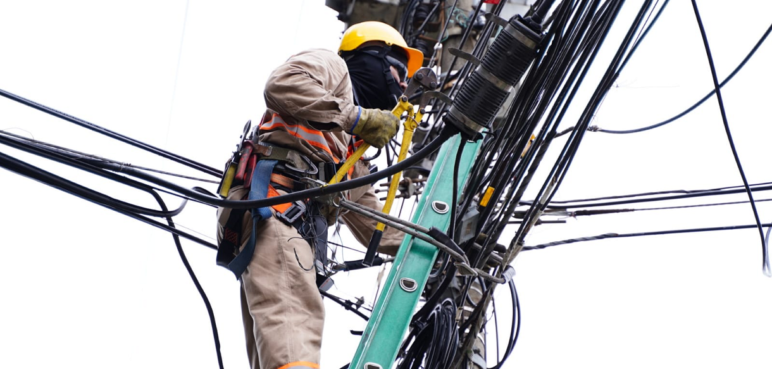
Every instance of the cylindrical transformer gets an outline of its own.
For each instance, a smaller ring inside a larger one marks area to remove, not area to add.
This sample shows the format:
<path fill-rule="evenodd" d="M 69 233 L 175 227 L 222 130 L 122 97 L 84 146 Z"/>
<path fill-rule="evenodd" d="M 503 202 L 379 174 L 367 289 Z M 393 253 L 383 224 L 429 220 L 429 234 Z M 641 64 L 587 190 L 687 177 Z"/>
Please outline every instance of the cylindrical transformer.
<path fill-rule="evenodd" d="M 541 36 L 526 25 L 518 14 L 512 17 L 497 37 L 478 66 L 465 81 L 457 94 L 445 120 L 458 128 L 465 137 L 472 138 L 485 128 L 489 126 L 514 85 L 518 82 L 535 57 Z"/>

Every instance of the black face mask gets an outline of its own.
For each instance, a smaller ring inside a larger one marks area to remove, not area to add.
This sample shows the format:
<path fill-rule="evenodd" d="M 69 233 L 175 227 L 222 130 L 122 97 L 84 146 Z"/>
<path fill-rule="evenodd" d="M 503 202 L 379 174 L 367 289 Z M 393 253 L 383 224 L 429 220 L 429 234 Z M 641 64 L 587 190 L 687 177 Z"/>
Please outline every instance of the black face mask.
<path fill-rule="evenodd" d="M 349 57 L 344 56 L 348 69 L 353 88 L 355 102 L 360 106 L 364 108 L 376 108 L 386 110 L 390 110 L 394 108 L 398 102 L 398 98 L 403 92 L 391 74 L 390 65 L 386 60 L 385 56 L 388 49 L 384 49 L 375 55 L 367 52 L 355 52 Z"/>

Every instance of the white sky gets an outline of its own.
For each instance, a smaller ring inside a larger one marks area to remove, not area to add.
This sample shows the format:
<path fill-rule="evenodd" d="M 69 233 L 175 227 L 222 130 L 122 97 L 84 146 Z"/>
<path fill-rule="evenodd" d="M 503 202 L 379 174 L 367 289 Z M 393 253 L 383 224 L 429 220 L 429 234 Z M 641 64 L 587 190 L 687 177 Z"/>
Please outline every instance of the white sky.
<path fill-rule="evenodd" d="M 219 168 L 233 148 L 246 119 L 258 120 L 263 108 L 262 87 L 269 72 L 293 53 L 311 47 L 336 48 L 342 27 L 322 1 L 232 2 L 138 1 L 126 3 L 95 1 L 5 1 L 0 1 L 0 88 L 145 142 Z M 523 315 L 520 340 L 506 368 L 770 367 L 766 349 L 772 344 L 772 281 L 761 274 L 758 233 L 751 230 L 599 241 L 524 253 L 515 261 Z M 83 368 L 214 368 L 217 364 L 205 308 L 182 266 L 169 234 L 4 170 L 0 172 L 2 216 L 0 260 L 0 368 L 78 367 Z M 656 130 L 625 137 L 588 133 L 556 200 L 670 189 L 697 189 L 741 184 L 714 99 L 681 121 Z M 681 112 L 713 88 L 690 3 L 673 0 L 606 100 L 593 124 L 610 129 L 634 128 L 660 121 Z M 730 125 L 750 183 L 767 181 L 771 75 L 768 71 L 772 49 L 767 43 L 723 91 Z M 578 218 L 564 225 L 536 227 L 526 243 L 534 244 L 578 236 L 752 223 L 750 206 L 739 206 Z M 0 129 L 118 160 L 192 174 L 190 170 L 5 99 L 0 99 Z M 720 79 L 735 67 L 770 24 L 770 4 L 758 1 L 700 2 Z M 214 252 L 189 241 L 182 243 L 215 309 L 226 368 L 246 368 L 237 283 L 229 271 L 214 265 Z M 335 369 L 350 361 L 358 341 L 347 330 L 362 330 L 362 321 L 333 304 L 328 305 L 322 366 Z M 1 151 L 120 198 L 152 207 L 152 199 L 79 172 L 2 146 Z M 176 223 L 214 237 L 214 209 L 190 203 Z M 374 284 L 376 270 L 335 277 L 341 294 L 373 300 L 374 292 L 356 281 Z M 607 46 L 614 49 L 638 1 L 629 1 Z M 772 207 L 759 203 L 761 221 L 772 222 Z M 555 155 L 544 161 L 544 170 L 551 166 Z M 504 293 L 498 305 L 507 305 Z"/>

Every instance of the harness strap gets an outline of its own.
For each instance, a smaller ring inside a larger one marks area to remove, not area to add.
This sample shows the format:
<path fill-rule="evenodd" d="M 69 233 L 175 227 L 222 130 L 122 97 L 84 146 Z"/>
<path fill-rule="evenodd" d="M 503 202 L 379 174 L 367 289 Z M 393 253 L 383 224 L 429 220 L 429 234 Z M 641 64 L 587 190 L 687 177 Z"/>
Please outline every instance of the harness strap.
<path fill-rule="evenodd" d="M 241 276 L 246 269 L 254 254 L 256 238 L 256 233 L 257 223 L 261 220 L 270 218 L 272 214 L 270 207 L 264 207 L 251 210 L 253 223 L 252 233 L 249 240 L 242 251 L 228 264 L 228 268 L 236 275 L 237 279 L 241 279 Z M 248 200 L 267 199 L 270 185 L 269 179 L 277 160 L 258 160 L 252 175 L 252 181 L 250 191 L 248 196 Z"/>
<path fill-rule="evenodd" d="M 261 143 L 262 144 L 254 144 L 255 150 L 261 156 L 261 160 L 267 160 L 290 161 L 291 163 L 290 152 L 292 150 L 276 146 L 270 145 L 266 145 Z"/>

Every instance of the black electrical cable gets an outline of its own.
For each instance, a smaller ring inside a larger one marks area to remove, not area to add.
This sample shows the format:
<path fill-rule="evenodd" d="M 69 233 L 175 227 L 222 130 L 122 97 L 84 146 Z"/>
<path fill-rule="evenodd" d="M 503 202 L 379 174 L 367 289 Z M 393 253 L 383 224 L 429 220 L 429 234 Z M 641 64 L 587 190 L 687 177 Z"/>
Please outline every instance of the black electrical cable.
<path fill-rule="evenodd" d="M 624 59 L 619 67 L 619 71 L 623 70 L 641 43 L 641 42 L 646 36 L 656 23 L 662 13 L 669 3 L 669 0 L 665 0 L 663 4 L 660 8 L 657 13 L 652 20 L 648 25 L 636 39 L 631 48 L 630 51 Z M 647 19 L 644 23 L 648 23 L 648 17 Z M 655 8 L 657 4 L 655 2 L 654 6 Z M 649 17 L 652 16 L 650 12 Z M 617 73 L 618 78 L 619 73 Z M 659 0 L 657 0 L 658 4 Z"/>
<path fill-rule="evenodd" d="M 512 320 L 510 332 L 510 337 L 503 358 L 499 360 L 497 364 L 489 369 L 500 369 L 501 367 L 511 354 L 517 342 L 519 335 L 521 323 L 521 312 L 519 299 L 515 285 L 513 280 L 509 280 L 508 282 L 511 298 L 513 311 L 512 314 Z"/>
<path fill-rule="evenodd" d="M 496 342 L 496 362 L 503 363 L 501 360 L 500 349 L 500 339 L 498 325 L 498 312 L 496 306 L 496 302 L 495 297 L 492 296 L 491 301 L 493 318 L 494 320 L 494 326 Z"/>
<path fill-rule="evenodd" d="M 575 10 L 583 15 L 575 17 L 572 28 L 583 29 L 591 28 L 587 38 L 580 42 L 580 38 L 576 36 L 576 32 L 570 32 L 566 40 L 558 40 L 551 43 L 545 63 L 549 62 L 554 59 L 551 55 L 559 51 L 563 52 L 563 60 L 557 59 L 563 69 L 557 71 L 546 63 L 543 69 L 548 72 L 539 72 L 540 78 L 552 78 L 552 76 L 564 74 L 569 62 L 577 65 L 571 73 L 548 116 L 547 121 L 537 138 L 536 144 L 555 131 L 577 91 L 582 84 L 589 68 L 593 61 L 600 43 L 601 28 L 609 14 L 609 1 L 596 11 L 596 6 Z M 481 217 L 483 224 L 479 228 L 481 232 L 488 234 L 482 255 L 486 255 L 492 251 L 498 238 L 506 226 L 505 222 L 515 210 L 514 206 L 521 197 L 533 177 L 540 162 L 544 156 L 548 145 L 536 145 L 541 149 L 528 151 L 524 160 L 520 166 L 515 172 L 514 176 L 520 183 L 516 193 L 512 196 L 517 184 L 511 186 L 505 198 L 510 205 L 500 213 L 496 221 L 488 221 L 492 211 L 484 212 Z M 569 10 L 566 8 L 567 4 L 563 3 L 556 21 L 556 26 L 560 27 L 568 21 Z M 569 54 L 567 50 L 578 50 L 582 54 L 575 60 L 566 58 Z M 598 12 L 597 21 L 593 22 L 590 16 L 594 12 Z M 512 162 L 506 166 L 506 170 L 511 170 L 516 165 Z M 516 111 L 510 108 L 510 117 L 514 119 Z M 549 34 L 555 37 L 555 30 L 551 30 Z M 494 192 L 494 197 L 497 201 L 499 194 Z M 490 223 L 489 229 L 483 228 Z M 522 146 L 517 146 L 518 150 L 522 150 Z M 481 260 L 476 260 L 476 266 Z M 527 174 L 526 168 L 530 168 Z"/>
<path fill-rule="evenodd" d="M 356 308 L 357 304 L 351 301 L 340 298 L 327 292 L 320 289 L 319 291 L 321 295 L 328 298 L 332 301 L 336 303 L 360 317 L 366 321 L 370 319 L 368 316 L 362 313 Z"/>
<path fill-rule="evenodd" d="M 158 155 L 202 172 L 218 177 L 222 177 L 222 171 L 191 160 L 173 153 L 169 152 L 123 135 L 117 133 L 89 122 L 35 102 L 1 89 L 0 90 L 0 95 L 9 99 L 28 106 L 35 109 L 104 135 Z"/>
<path fill-rule="evenodd" d="M 613 84 L 613 82 L 622 70 L 621 63 L 625 54 L 633 51 L 630 46 L 633 40 L 635 32 L 641 25 L 646 14 L 646 10 L 652 5 L 650 1 L 646 1 L 642 5 L 636 17 L 608 68 L 598 87 L 593 95 L 591 102 L 582 114 L 582 126 L 586 128 L 608 92 Z M 583 131 L 577 135 L 578 139 L 571 144 L 570 154 L 566 156 L 561 168 L 556 178 L 553 189 L 547 196 L 547 203 L 552 199 L 565 177 L 575 157 L 585 132 Z M 615 17 L 610 20 L 612 24 Z M 617 12 L 621 9 L 621 3 L 620 6 Z"/>
<path fill-rule="evenodd" d="M 615 134 L 628 134 L 646 131 L 666 125 L 679 119 L 690 113 L 705 102 L 716 93 L 715 88 L 694 104 L 682 112 L 673 117 L 659 123 L 636 129 L 626 130 L 597 129 L 593 131 L 604 133 Z M 719 87 L 723 87 L 725 85 L 740 71 L 756 52 L 757 50 L 766 39 L 772 30 L 772 24 L 771 24 L 756 44 L 741 62 L 719 85 Z"/>
<path fill-rule="evenodd" d="M 43 171 L 36 171 L 37 177 L 35 178 L 51 186 L 79 197 L 95 202 L 104 204 L 109 207 L 114 208 L 123 209 L 129 212 L 156 217 L 176 216 L 182 210 L 184 206 L 169 212 L 146 208 L 115 199 L 109 196 L 50 173 Z M 14 166 L 9 160 L 10 156 L 0 153 L 4 158 L 0 165 L 8 168 L 5 163 Z M 17 164 L 15 168 L 20 168 Z"/>
<path fill-rule="evenodd" d="M 87 192 L 74 191 L 72 188 L 68 187 L 68 182 L 60 182 L 61 178 L 50 173 L 13 158 L 0 152 L 0 166 L 23 176 L 33 179 L 50 186 L 97 204 L 166 231 L 181 236 L 210 248 L 216 250 L 217 246 L 207 241 L 183 231 L 168 226 L 162 223 L 154 221 L 143 216 L 128 210 L 124 207 L 116 206 L 91 198 Z"/>
<path fill-rule="evenodd" d="M 445 369 L 449 368 L 456 352 L 459 338 L 459 332 L 455 320 L 456 306 L 452 299 L 446 299 L 432 311 L 425 324 L 413 330 L 403 344 L 404 356 L 396 368 L 403 369 Z"/>
<path fill-rule="evenodd" d="M 576 243 L 599 240 L 611 238 L 626 238 L 646 236 L 651 236 L 675 234 L 706 232 L 718 231 L 737 230 L 757 228 L 758 224 L 743 225 L 716 227 L 695 228 L 647 232 L 625 233 L 608 233 L 594 236 L 582 237 L 556 241 L 532 246 L 527 246 L 523 247 L 522 251 L 536 250 L 543 249 L 555 246 Z M 772 227 L 772 222 L 765 224 L 761 224 L 762 227 Z"/>
<path fill-rule="evenodd" d="M 64 155 L 37 145 L 25 143 L 11 138 L 7 138 L 0 134 L 0 143 L 21 150 L 95 174 L 130 186 L 141 190 L 147 192 L 151 189 L 151 187 L 112 173 L 101 171 Z M 77 196 L 104 203 L 111 207 L 119 207 L 131 212 L 157 217 L 166 217 L 178 215 L 185 207 L 187 200 L 184 200 L 181 206 L 172 211 L 161 211 L 137 206 L 108 196 L 57 176 L 50 174 L 49 179 L 63 187 L 61 189 Z"/>
<path fill-rule="evenodd" d="M 731 205 L 747 204 L 750 201 L 739 201 L 715 203 L 711 203 L 690 205 L 673 206 L 650 208 L 634 208 L 614 209 L 592 210 L 579 210 L 568 212 L 567 216 L 572 217 L 599 215 L 613 214 L 617 213 L 646 211 L 667 210 L 684 209 L 702 207 L 707 207 Z M 772 199 L 764 199 L 758 200 L 757 198 L 756 203 L 772 201 Z M 545 215 L 556 215 L 548 211 L 543 214 Z M 553 223 L 555 222 L 544 221 L 540 221 L 544 223 Z"/>
<path fill-rule="evenodd" d="M 176 234 L 172 234 L 175 244 L 177 250 L 181 260 L 204 303 L 206 307 L 209 318 L 215 345 L 215 347 L 218 363 L 220 369 L 224 368 L 218 331 L 213 309 L 207 296 L 196 276 L 185 254 L 181 244 L 179 236 Z M 152 191 L 153 196 L 158 201 L 160 207 L 165 211 L 167 210 L 167 206 L 161 197 L 157 192 Z M 175 227 L 172 217 L 165 217 L 170 228 L 175 228 Z"/>
<path fill-rule="evenodd" d="M 453 168 L 452 190 L 451 194 L 450 222 L 447 233 L 451 239 L 455 239 L 458 211 L 458 180 L 460 163 L 467 141 L 461 137 L 460 137 Z"/>
<path fill-rule="evenodd" d="M 547 204 L 554 195 L 565 177 L 582 140 L 584 132 L 597 108 L 610 87 L 615 75 L 619 72 L 618 68 L 623 56 L 630 45 L 636 29 L 640 26 L 647 9 L 651 6 L 651 1 L 646 1 L 642 5 L 635 19 L 629 28 L 625 37 L 595 90 L 590 101 L 583 111 L 579 120 L 578 129 L 574 130 L 559 156 L 559 159 L 553 167 L 536 197 L 540 204 Z M 523 221 L 511 243 L 510 248 L 521 242 L 531 225 L 538 217 L 545 205 L 531 207 L 527 212 Z M 621 2 L 614 2 L 611 6 L 611 15 L 604 23 L 602 35 L 599 41 L 602 43 L 621 8 Z M 592 53 L 597 53 L 600 48 L 600 45 Z"/>
<path fill-rule="evenodd" d="M 87 158 L 109 162 L 112 162 L 127 167 L 132 167 L 138 169 L 157 173 L 196 181 L 218 184 L 219 181 L 200 178 L 152 168 L 140 166 L 134 164 L 117 161 L 91 154 L 84 153 L 79 151 L 45 142 L 32 139 L 6 131 L 0 129 L 0 135 L 4 135 L 39 146 L 54 152 L 59 152 L 74 158 Z"/>
<path fill-rule="evenodd" d="M 612 2 L 604 2 L 601 8 L 589 32 L 584 27 L 581 32 L 588 35 L 581 44 L 578 49 L 582 51 L 579 58 L 590 57 L 587 60 L 579 65 L 587 66 L 591 65 L 607 34 L 621 7 L 621 2 Z M 608 82 L 613 76 L 612 72 L 618 72 L 618 66 L 620 62 L 620 58 L 624 55 L 632 40 L 632 36 L 639 27 L 648 8 L 652 2 L 649 2 L 642 7 L 636 20 L 632 25 L 625 40 L 619 48 L 617 54 L 607 70 L 606 75 L 599 85 L 593 98 L 586 108 L 582 118 L 582 124 L 588 124 L 588 112 L 594 111 L 602 100 L 601 98 L 607 90 Z M 555 90 L 549 91 L 532 91 L 530 99 L 524 101 L 530 101 L 531 106 L 523 105 L 516 109 L 514 106 L 510 108 L 510 115 L 521 117 L 526 117 L 535 116 L 537 120 L 544 108 L 538 108 L 538 103 L 545 103 L 551 99 Z M 571 139 L 571 143 L 566 145 L 559 161 L 559 165 L 555 169 L 551 177 L 554 175 L 554 181 L 550 186 L 558 185 L 568 168 L 582 138 L 582 134 L 574 134 Z M 518 159 L 519 154 L 522 150 L 522 146 L 520 146 L 520 150 L 513 150 L 514 146 L 508 146 L 510 150 L 507 155 L 501 155 L 513 165 Z M 479 312 L 465 322 L 460 329 L 463 333 L 465 327 L 473 326 L 474 320 L 480 318 L 481 314 Z M 500 213 L 504 216 L 513 210 L 518 201 L 511 201 L 511 192 L 507 197 L 506 202 L 510 203 L 507 211 Z M 527 131 L 520 129 L 521 134 L 514 136 L 519 139 L 520 144 L 524 146 Z M 577 39 L 573 33 L 568 33 L 569 35 L 565 41 L 575 45 Z M 557 23 L 564 22 L 568 19 L 559 15 L 555 17 Z M 491 237 L 491 233 L 487 233 L 489 237 L 485 244 L 490 244 L 492 238 L 495 240 L 498 236 Z M 566 68 L 566 72 L 552 71 L 551 75 L 562 75 L 568 72 Z M 563 42 L 563 39 L 558 38 L 554 40 L 553 46 Z M 574 20 L 581 23 L 579 20 L 589 18 L 576 16 Z M 512 137 L 513 135 L 504 132 L 500 137 Z M 552 126 L 552 136 L 557 127 L 557 123 Z M 544 128 L 540 134 L 543 138 L 547 131 Z M 529 158 L 536 153 L 529 149 Z M 500 217 L 497 223 L 499 227 L 503 226 Z M 517 236 L 522 236 L 523 227 L 521 227 Z M 582 75 L 586 74 L 587 67 L 583 67 Z M 518 192 L 517 197 L 522 196 L 522 191 L 523 187 Z M 553 189 L 551 187 L 549 192 L 544 195 L 550 197 L 550 193 Z M 573 63 L 577 56 L 568 59 Z M 574 76 L 579 69 L 574 68 Z M 568 88 L 572 84 L 562 84 Z M 517 125 L 517 127 L 527 127 L 527 125 Z M 573 89 L 575 91 L 579 83 L 577 83 Z M 523 177 L 516 174 L 518 180 Z M 467 342 L 471 342 L 470 337 L 467 337 Z M 549 180 L 545 183 L 545 187 L 549 184 Z M 538 146 L 538 141 L 533 144 Z M 523 87 L 525 89 L 527 85 L 525 83 Z M 513 185 L 510 189 L 515 190 Z M 540 196 L 545 191 L 541 191 Z M 593 6 L 588 9 L 594 9 Z M 535 108 L 540 110 L 531 110 Z M 502 175 L 501 178 L 507 178 Z M 555 85 L 555 89 L 559 88 Z M 553 117 L 555 113 L 551 113 Z M 498 199 L 494 202 L 498 203 Z M 598 5 L 598 2 L 593 3 Z M 525 169 L 525 166 L 520 167 Z M 508 220 L 508 217 L 503 218 Z M 585 12 L 584 14 L 591 14 Z M 578 25 L 580 23 L 573 23 Z M 563 91 L 566 91 L 564 87 Z"/>
<path fill-rule="evenodd" d="M 731 186 L 700 190 L 675 190 L 657 191 L 642 193 L 608 196 L 592 198 L 572 200 L 554 200 L 550 202 L 550 207 L 556 204 L 561 204 L 567 207 L 575 207 L 570 204 L 593 201 L 630 198 L 646 196 L 673 194 L 687 194 L 709 192 L 716 192 L 737 189 L 744 189 L 743 185 L 738 186 Z M 751 187 L 756 187 L 768 185 L 772 185 L 772 182 L 763 182 L 761 183 L 751 184 Z M 520 203 L 527 206 L 533 203 L 529 201 L 523 201 Z M 766 189 L 772 189 L 772 186 L 764 189 L 754 189 L 754 191 L 762 191 Z"/>
<path fill-rule="evenodd" d="M 145 209 L 113 199 L 107 196 L 79 185 L 15 159 L 0 152 L 0 166 L 53 187 L 119 212 L 146 221 L 151 221 L 141 216 L 140 213 L 147 213 Z M 223 368 L 219 339 L 212 309 L 207 297 L 200 285 L 181 248 L 178 234 L 184 234 L 184 232 L 176 230 L 172 218 L 180 211 L 170 211 L 163 200 L 153 189 L 146 186 L 110 173 L 96 173 L 150 193 L 160 205 L 161 211 L 152 210 L 154 215 L 166 218 L 168 224 L 167 229 L 171 232 L 181 258 L 203 300 L 208 310 L 213 332 L 218 359 L 219 367 Z M 48 158 L 54 160 L 89 171 L 93 173 L 98 171 L 85 165 L 75 162 L 68 163 L 62 159 L 60 153 L 52 152 L 46 148 L 37 147 L 41 156 L 47 156 L 41 152 L 48 151 Z M 158 225 L 162 224 L 154 222 Z"/>
<path fill-rule="evenodd" d="M 556 76 L 558 73 L 552 74 L 545 73 L 539 74 L 540 73 L 532 74 L 528 76 L 523 84 L 523 90 L 527 90 L 526 86 L 530 86 L 531 81 L 536 75 L 541 76 Z M 477 254 L 475 259 L 476 263 L 480 262 L 481 258 L 490 251 L 484 248 L 483 251 Z M 537 53 L 537 58 L 536 67 L 532 67 L 538 71 L 539 62 L 542 60 L 543 53 L 541 57 Z M 502 134 L 496 136 L 499 138 L 513 137 L 506 132 Z M 511 108 L 510 109 L 509 117 L 516 116 L 515 109 Z M 462 295 L 466 295 L 469 286 L 465 285 Z M 521 96 L 531 96 L 535 98 L 537 95 L 537 93 L 532 93 L 528 95 L 518 95 Z M 510 122 L 507 126 L 513 127 L 514 125 Z M 485 215 L 481 215 L 480 219 L 485 219 Z M 488 160 L 492 160 L 492 156 L 488 156 Z M 516 99 L 514 104 L 517 104 L 519 100 Z M 554 30 L 550 33 L 554 35 Z M 482 165 L 487 168 L 488 165 Z M 470 180 L 474 180 L 474 178 L 470 178 Z M 474 241 L 471 239 L 470 243 Z M 491 247 L 495 245 L 489 245 Z M 527 115 L 532 115 L 530 114 L 524 114 Z M 510 179 L 511 177 L 507 178 Z"/>
<path fill-rule="evenodd" d="M 440 136 L 414 155 L 395 165 L 377 173 L 362 177 L 339 184 L 328 186 L 322 188 L 296 192 L 292 194 L 262 200 L 248 201 L 234 201 L 224 200 L 182 187 L 140 171 L 113 163 L 90 161 L 92 165 L 121 172 L 166 187 L 177 193 L 208 204 L 227 207 L 246 208 L 262 207 L 295 200 L 294 197 L 304 198 L 327 194 L 366 185 L 411 166 L 437 149 L 450 137 L 456 133 L 452 128 L 448 127 L 442 131 Z M 4 166 L 21 174 L 51 185 L 64 191 L 104 206 L 154 226 L 181 236 L 216 250 L 216 245 L 189 234 L 169 227 L 161 223 L 150 220 L 134 212 L 141 209 L 132 209 L 133 205 L 126 207 L 112 201 L 108 196 L 100 194 L 33 167 L 4 155 L 0 162 L 0 166 Z M 164 217 L 170 214 L 145 209 L 141 212 L 147 212 Z"/>
<path fill-rule="evenodd" d="M 762 252 L 762 269 L 765 275 L 772 278 L 772 271 L 769 264 L 768 250 L 760 220 L 751 191 L 734 144 L 728 122 L 722 96 L 712 55 L 709 44 L 698 8 L 695 0 L 692 0 L 692 5 L 701 34 L 707 58 L 710 66 L 712 79 L 715 87 L 716 96 L 719 106 L 725 131 L 739 172 L 742 178 L 754 215 L 761 240 Z"/>
<path fill-rule="evenodd" d="M 544 140 L 548 140 L 549 132 L 554 132 L 565 114 L 567 108 L 573 100 L 578 88 L 583 82 L 595 54 L 587 52 L 591 46 L 597 46 L 597 31 L 589 33 L 588 38 L 581 41 L 576 32 L 570 32 L 565 40 L 554 40 L 558 29 L 564 29 L 570 13 L 567 3 L 562 3 L 557 12 L 556 27 L 548 32 L 548 39 L 552 41 L 536 71 L 525 82 L 523 88 L 535 88 L 532 84 L 548 89 L 545 94 L 554 92 L 560 82 L 557 77 L 566 74 L 570 64 L 578 65 L 571 72 L 546 119 L 544 126 L 536 139 L 535 144 L 540 150 L 529 150 L 518 168 L 515 161 L 503 165 L 502 173 L 515 173 L 508 175 L 516 179 L 505 196 L 506 203 L 519 201 L 535 173 L 537 167 L 546 153 L 548 145 L 539 145 Z M 493 209 L 485 209 L 481 215 L 482 222 L 478 229 L 482 232 L 491 235 L 490 239 L 497 239 L 505 227 L 502 222 L 506 216 L 507 220 L 515 208 L 511 204 L 495 222 L 488 221 L 493 214 Z M 571 28 L 585 29 L 592 26 L 590 15 L 596 7 L 575 9 L 583 14 L 574 18 Z M 508 115 L 509 126 L 513 125 L 512 119 L 527 116 L 512 107 Z M 506 177 L 501 175 L 497 182 L 493 182 L 491 186 L 502 189 Z M 498 202 L 503 190 L 494 191 L 492 200 Z M 599 12 L 602 19 L 607 11 L 608 1 Z M 581 53 L 577 60 L 567 57 L 573 52 L 577 52 Z M 532 92 L 522 99 L 535 99 L 537 92 Z M 524 147 L 522 142 L 513 149 L 515 154 Z M 486 242 L 486 252 L 490 252 L 491 244 Z M 534 126 L 538 116 L 534 117 L 530 126 Z M 550 66 L 554 63 L 559 63 L 559 66 Z M 493 229 L 485 229 L 486 224 Z M 511 195 L 519 187 L 516 194 Z M 507 137 L 507 133 L 500 136 Z"/>
<path fill-rule="evenodd" d="M 558 73 L 543 73 L 542 75 L 546 77 L 547 76 L 555 76 L 560 74 Z M 505 132 L 502 134 L 498 136 L 501 137 L 511 137 L 511 135 L 510 135 Z M 532 114 L 530 112 L 522 114 L 512 113 L 509 114 L 519 115 L 523 115 L 528 116 Z M 539 95 L 535 92 L 530 95 L 534 98 Z M 528 84 L 528 81 L 526 81 L 523 88 L 525 89 Z M 466 323 L 471 324 L 472 322 L 473 321 L 469 321 Z M 487 156 L 492 159 L 493 155 Z M 509 157 L 516 157 L 513 155 L 509 155 Z M 543 101 L 542 104 L 546 104 L 546 101 Z M 508 180 L 511 180 L 511 177 L 509 177 Z M 512 112 L 515 110 L 509 110 Z M 510 124 L 510 126 L 514 126 L 512 125 Z M 557 82 L 554 83 L 557 84 Z"/>
<path fill-rule="evenodd" d="M 372 174 L 342 182 L 337 184 L 306 190 L 293 192 L 285 195 L 258 200 L 225 200 L 183 187 L 170 182 L 130 168 L 124 168 L 108 163 L 102 163 L 103 167 L 121 171 L 125 174 L 139 178 L 171 190 L 179 194 L 211 205 L 235 209 L 249 209 L 265 207 L 298 200 L 318 197 L 367 185 L 392 175 L 416 164 L 421 160 L 439 148 L 449 138 L 457 133 L 454 128 L 448 127 L 443 130 L 441 135 L 413 155 L 398 163 Z"/>
<path fill-rule="evenodd" d="M 648 202 L 652 202 L 673 200 L 709 196 L 738 194 L 747 192 L 743 187 L 735 189 L 727 189 L 705 190 L 697 191 L 676 195 L 656 197 L 624 200 L 593 203 L 567 203 L 559 205 L 553 205 L 551 202 L 548 208 L 553 209 L 585 208 L 592 207 L 597 207 L 628 204 Z M 752 191 L 760 192 L 765 191 L 772 190 L 772 185 L 763 185 L 765 186 L 754 187 Z"/>

